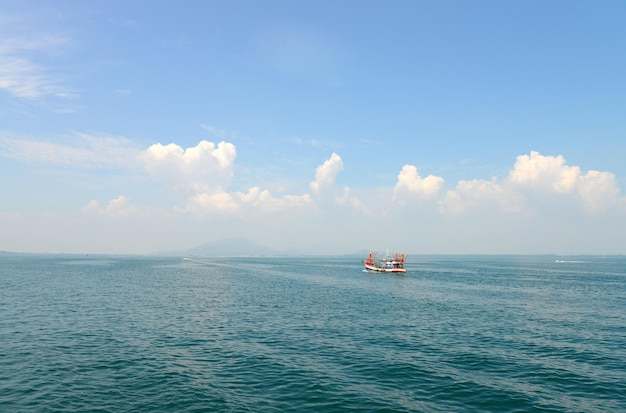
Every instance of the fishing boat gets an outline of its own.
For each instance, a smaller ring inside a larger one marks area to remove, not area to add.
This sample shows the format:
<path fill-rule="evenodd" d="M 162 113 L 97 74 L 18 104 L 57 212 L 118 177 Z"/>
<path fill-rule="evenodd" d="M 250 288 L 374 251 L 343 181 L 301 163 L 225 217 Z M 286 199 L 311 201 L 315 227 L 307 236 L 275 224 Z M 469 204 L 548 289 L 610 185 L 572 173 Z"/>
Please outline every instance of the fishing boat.
<path fill-rule="evenodd" d="M 364 265 L 365 271 L 396 273 L 405 273 L 406 271 L 404 266 L 405 260 L 405 254 L 395 253 L 394 257 L 388 254 L 383 258 L 377 258 L 377 253 L 370 252 L 367 259 L 362 261 Z"/>

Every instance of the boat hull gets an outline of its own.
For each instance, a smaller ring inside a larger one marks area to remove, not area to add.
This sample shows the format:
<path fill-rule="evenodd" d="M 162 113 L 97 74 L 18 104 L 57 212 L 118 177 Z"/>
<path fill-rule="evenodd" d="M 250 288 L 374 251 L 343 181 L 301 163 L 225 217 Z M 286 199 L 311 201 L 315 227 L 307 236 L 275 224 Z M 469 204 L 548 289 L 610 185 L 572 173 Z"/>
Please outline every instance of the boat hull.
<path fill-rule="evenodd" d="M 407 269 L 401 268 L 389 268 L 379 267 L 372 265 L 365 264 L 364 266 L 366 271 L 378 272 L 389 273 L 405 273 Z"/>

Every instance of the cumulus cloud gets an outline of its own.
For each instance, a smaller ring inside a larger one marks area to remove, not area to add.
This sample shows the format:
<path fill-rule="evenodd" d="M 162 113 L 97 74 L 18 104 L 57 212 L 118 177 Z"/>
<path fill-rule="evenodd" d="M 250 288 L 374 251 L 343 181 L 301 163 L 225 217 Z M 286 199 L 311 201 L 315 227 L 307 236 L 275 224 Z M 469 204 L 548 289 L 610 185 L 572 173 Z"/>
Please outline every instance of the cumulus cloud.
<path fill-rule="evenodd" d="M 164 181 L 178 188 L 188 189 L 198 192 L 210 192 L 218 188 L 224 188 L 228 186 L 233 174 L 233 166 L 236 155 L 236 149 L 233 144 L 223 141 L 217 144 L 204 140 L 193 147 L 185 149 L 176 144 L 163 145 L 159 143 L 152 145 L 139 155 L 139 160 L 144 166 L 146 171 L 156 178 Z"/>
<path fill-rule="evenodd" d="M 508 177 L 512 185 L 526 190 L 530 189 L 554 194 L 571 195 L 579 199 L 585 211 L 591 214 L 597 213 L 619 204 L 619 189 L 614 174 L 607 172 L 592 170 L 583 173 L 579 166 L 568 166 L 562 155 L 554 156 L 545 156 L 533 150 L 529 155 L 519 155 L 515 164 Z"/>
<path fill-rule="evenodd" d="M 408 165 L 404 165 L 397 178 L 397 182 L 394 188 L 394 192 L 393 199 L 396 200 L 403 196 L 416 196 L 422 198 L 431 198 L 439 192 L 444 183 L 444 179 L 441 177 L 430 175 L 425 178 L 420 177 L 417 169 L 415 166 L 407 164 Z"/>
<path fill-rule="evenodd" d="M 155 177 L 177 188 L 187 190 L 193 193 L 188 199 L 184 207 L 175 209 L 179 213 L 187 213 L 197 217 L 239 215 L 254 211 L 269 213 L 283 212 L 293 210 L 314 209 L 315 206 L 309 194 L 276 197 L 268 190 L 253 186 L 247 192 L 230 192 L 226 190 L 233 176 L 233 169 L 236 156 L 236 149 L 234 145 L 223 141 L 218 144 L 206 141 L 202 141 L 194 147 L 185 149 L 175 144 L 164 145 L 155 143 L 139 155 L 139 159 L 146 171 Z M 341 159 L 334 153 L 325 168 L 318 168 L 318 188 L 326 187 L 331 185 L 338 170 L 334 171 L 338 163 L 341 169 Z"/>
<path fill-rule="evenodd" d="M 186 207 L 178 210 L 179 212 L 188 213 L 194 216 L 199 217 L 218 214 L 219 215 L 230 215 L 240 211 L 240 206 L 235 200 L 231 194 L 221 191 L 214 193 L 198 193 L 189 198 Z"/>
<path fill-rule="evenodd" d="M 270 191 L 261 189 L 257 187 L 251 187 L 247 193 L 238 192 L 230 193 L 222 191 L 218 191 L 211 193 L 200 193 L 190 197 L 186 207 L 178 211 L 180 212 L 189 213 L 195 216 L 200 217 L 212 215 L 235 215 L 247 210 L 253 209 L 259 211 L 270 213 L 280 213 L 290 211 L 308 209 L 313 209 L 314 205 L 310 196 L 306 194 L 300 196 L 296 195 L 288 195 L 278 198 L 273 196 Z"/>
<path fill-rule="evenodd" d="M 311 198 L 308 194 L 300 195 L 288 195 L 278 198 L 274 197 L 268 190 L 262 190 L 258 187 L 254 187 L 249 190 L 247 194 L 237 193 L 237 195 L 243 204 L 250 205 L 267 212 L 280 212 L 293 209 L 310 208 L 314 206 Z"/>
<path fill-rule="evenodd" d="M 89 214 L 96 214 L 105 217 L 119 219 L 127 218 L 137 214 L 138 210 L 137 206 L 131 204 L 129 199 L 122 195 L 121 195 L 116 198 L 108 202 L 107 206 L 101 207 L 97 201 L 93 200 L 82 209 L 83 212 Z"/>
<path fill-rule="evenodd" d="M 619 190 L 614 174 L 593 170 L 583 173 L 579 166 L 568 166 L 563 156 L 545 156 L 533 150 L 529 155 L 519 155 L 508 176 L 503 179 L 460 181 L 455 189 L 448 192 L 440 204 L 441 213 L 459 214 L 472 210 L 498 208 L 504 212 L 519 213 L 525 208 L 535 208 L 539 213 L 544 203 L 562 201 L 563 208 L 578 204 L 587 214 L 596 214 L 611 208 L 624 204 L 624 198 L 619 196 Z"/>
<path fill-rule="evenodd" d="M 522 155 L 518 156 L 515 164 L 509 174 L 509 178 L 512 183 L 521 186 L 534 189 L 549 190 L 564 193 L 572 191 L 576 186 L 580 173 L 580 168 L 566 165 L 565 160 L 562 155 L 554 156 L 544 156 L 535 151 L 531 151 L 530 155 Z"/>
<path fill-rule="evenodd" d="M 323 202 L 330 200 L 341 207 L 349 207 L 353 210 L 362 213 L 370 213 L 370 211 L 352 192 L 348 185 L 340 189 L 335 186 L 337 176 L 344 168 L 342 159 L 337 153 L 332 153 L 331 157 L 316 168 L 315 180 L 310 183 L 310 187 L 313 193 L 318 197 L 317 200 Z"/>
<path fill-rule="evenodd" d="M 310 183 L 310 187 L 314 193 L 318 194 L 325 189 L 333 186 L 337 176 L 343 169 L 343 162 L 340 156 L 335 153 L 332 153 L 331 157 L 321 165 L 316 168 L 315 180 Z"/>
<path fill-rule="evenodd" d="M 582 200 L 583 206 L 587 212 L 594 214 L 599 213 L 609 208 L 619 205 L 620 203 L 624 204 L 624 198 L 620 200 L 619 191 L 614 174 L 607 172 L 603 172 L 591 170 L 584 175 L 579 177 L 577 187 L 578 193 Z"/>

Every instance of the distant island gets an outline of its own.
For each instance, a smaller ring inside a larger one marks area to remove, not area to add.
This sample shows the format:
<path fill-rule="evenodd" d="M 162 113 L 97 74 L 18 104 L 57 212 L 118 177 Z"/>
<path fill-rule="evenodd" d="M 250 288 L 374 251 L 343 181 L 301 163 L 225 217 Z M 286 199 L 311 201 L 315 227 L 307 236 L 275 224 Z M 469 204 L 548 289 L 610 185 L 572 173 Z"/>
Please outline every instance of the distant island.
<path fill-rule="evenodd" d="M 253 256 L 257 257 L 270 256 L 291 256 L 314 255 L 320 255 L 315 253 L 309 253 L 305 250 L 296 249 L 282 250 L 277 250 L 242 237 L 234 237 L 232 238 L 227 238 L 206 243 L 186 250 L 162 252 L 155 253 L 154 255 L 180 256 L 178 255 L 190 256 L 220 257 Z M 337 255 L 362 256 L 366 256 L 368 252 L 367 249 L 349 254 L 339 254 Z"/>
<path fill-rule="evenodd" d="M 196 247 L 179 252 L 183 255 L 200 256 L 268 256 L 281 255 L 278 251 L 263 245 L 254 242 L 242 237 L 234 237 L 206 243 Z"/>

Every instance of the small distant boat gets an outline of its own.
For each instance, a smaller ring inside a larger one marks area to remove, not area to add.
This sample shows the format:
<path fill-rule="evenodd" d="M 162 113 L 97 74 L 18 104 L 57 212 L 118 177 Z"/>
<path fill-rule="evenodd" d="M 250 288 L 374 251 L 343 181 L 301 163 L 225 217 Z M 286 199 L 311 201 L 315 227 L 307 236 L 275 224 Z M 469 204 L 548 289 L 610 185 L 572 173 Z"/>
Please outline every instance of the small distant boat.
<path fill-rule="evenodd" d="M 377 253 L 370 252 L 367 259 L 362 261 L 364 265 L 365 271 L 396 273 L 405 273 L 406 271 L 404 266 L 405 262 L 405 254 L 395 253 L 394 257 L 388 254 L 383 258 L 377 258 Z"/>

